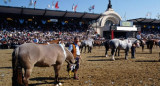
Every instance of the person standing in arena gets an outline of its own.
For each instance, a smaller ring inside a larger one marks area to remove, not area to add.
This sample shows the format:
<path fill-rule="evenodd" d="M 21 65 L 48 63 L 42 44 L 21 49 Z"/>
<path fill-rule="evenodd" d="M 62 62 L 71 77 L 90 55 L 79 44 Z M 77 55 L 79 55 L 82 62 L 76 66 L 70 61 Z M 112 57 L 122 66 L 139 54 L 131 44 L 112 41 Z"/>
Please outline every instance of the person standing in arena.
<path fill-rule="evenodd" d="M 78 79 L 77 80 L 79 79 L 77 75 L 77 72 L 79 68 L 79 59 L 81 59 L 79 47 L 78 42 L 79 42 L 79 38 L 77 37 L 74 38 L 74 43 L 69 45 L 69 51 L 71 51 L 74 57 L 76 62 L 75 63 L 76 65 L 72 71 L 74 72 L 74 79 Z"/>
<path fill-rule="evenodd" d="M 136 45 L 134 44 L 132 44 L 131 51 L 131 58 L 134 59 L 135 57 Z"/>

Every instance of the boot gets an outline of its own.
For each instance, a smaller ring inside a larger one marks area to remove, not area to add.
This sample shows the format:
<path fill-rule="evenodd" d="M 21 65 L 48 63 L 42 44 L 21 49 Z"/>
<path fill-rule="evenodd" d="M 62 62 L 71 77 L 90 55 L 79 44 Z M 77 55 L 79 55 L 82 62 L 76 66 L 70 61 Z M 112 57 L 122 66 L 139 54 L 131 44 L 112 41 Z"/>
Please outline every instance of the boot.
<path fill-rule="evenodd" d="M 77 71 L 74 71 L 74 79 L 79 80 L 79 79 L 77 75 Z"/>

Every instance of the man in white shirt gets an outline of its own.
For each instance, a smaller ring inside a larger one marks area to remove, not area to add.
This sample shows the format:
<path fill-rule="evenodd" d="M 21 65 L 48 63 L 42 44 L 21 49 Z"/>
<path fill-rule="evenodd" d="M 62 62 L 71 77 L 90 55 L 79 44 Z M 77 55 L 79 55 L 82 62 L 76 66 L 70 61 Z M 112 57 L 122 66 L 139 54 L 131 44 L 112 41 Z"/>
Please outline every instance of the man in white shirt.
<path fill-rule="evenodd" d="M 71 51 L 76 61 L 75 63 L 76 65 L 73 71 L 74 73 L 74 79 L 78 79 L 77 72 L 79 68 L 79 59 L 81 59 L 79 47 L 78 42 L 79 42 L 79 38 L 77 37 L 74 38 L 74 43 L 72 44 L 70 44 L 69 49 L 69 51 Z"/>

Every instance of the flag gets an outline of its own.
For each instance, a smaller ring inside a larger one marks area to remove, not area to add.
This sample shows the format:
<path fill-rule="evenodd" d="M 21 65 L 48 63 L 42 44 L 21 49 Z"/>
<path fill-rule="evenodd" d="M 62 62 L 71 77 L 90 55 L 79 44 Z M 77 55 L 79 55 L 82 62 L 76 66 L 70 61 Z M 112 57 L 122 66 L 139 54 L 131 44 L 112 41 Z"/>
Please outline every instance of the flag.
<path fill-rule="evenodd" d="M 94 10 L 95 6 L 94 4 L 92 7 L 92 10 Z"/>
<path fill-rule="evenodd" d="M 91 9 L 92 10 L 90 6 L 88 9 L 90 13 Z"/>
<path fill-rule="evenodd" d="M 77 7 L 79 5 L 74 6 L 74 12 L 76 12 Z"/>
<path fill-rule="evenodd" d="M 50 8 L 50 5 L 48 3 L 48 8 Z"/>
<path fill-rule="evenodd" d="M 30 0 L 29 6 L 32 6 L 33 2 L 33 0 Z"/>
<path fill-rule="evenodd" d="M 156 17 L 159 19 L 160 19 L 160 15 L 158 13 Z"/>
<path fill-rule="evenodd" d="M 4 3 L 7 4 L 7 0 L 4 0 Z"/>
<path fill-rule="evenodd" d="M 147 12 L 146 17 L 150 16 L 150 13 L 148 13 Z"/>
<path fill-rule="evenodd" d="M 94 11 L 95 5 L 93 5 L 88 8 L 88 9 L 90 13 L 93 9 Z"/>
<path fill-rule="evenodd" d="M 54 6 L 54 0 L 52 3 L 52 6 Z"/>
<path fill-rule="evenodd" d="M 34 4 L 34 8 L 36 4 L 36 0 L 35 0 Z"/>
<path fill-rule="evenodd" d="M 52 8 L 54 8 L 54 1 L 52 1 Z"/>
<path fill-rule="evenodd" d="M 73 12 L 74 11 L 74 7 L 75 7 L 73 3 L 72 8 Z"/>
<path fill-rule="evenodd" d="M 58 4 L 58 0 L 55 5 L 55 8 L 58 9 L 59 8 Z"/>
<path fill-rule="evenodd" d="M 126 11 L 123 18 L 124 18 L 124 21 L 126 21 Z"/>
<path fill-rule="evenodd" d="M 148 12 L 146 15 L 146 17 L 150 17 L 151 19 L 151 14 L 152 16 L 151 12 Z"/>

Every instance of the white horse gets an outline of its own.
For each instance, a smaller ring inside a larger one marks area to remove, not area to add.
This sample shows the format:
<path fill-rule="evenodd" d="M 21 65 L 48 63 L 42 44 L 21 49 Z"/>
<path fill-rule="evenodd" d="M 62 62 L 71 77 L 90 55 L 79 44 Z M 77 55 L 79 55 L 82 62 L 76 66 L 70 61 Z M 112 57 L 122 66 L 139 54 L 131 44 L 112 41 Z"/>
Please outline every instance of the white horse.
<path fill-rule="evenodd" d="M 136 44 L 136 47 L 140 47 L 140 46 L 139 42 L 140 44 L 139 40 L 138 40 L 134 38 L 130 39 L 126 39 L 124 40 L 114 39 L 110 40 L 108 44 L 109 44 L 109 47 L 108 48 L 111 48 L 112 60 L 115 60 L 114 56 L 116 49 L 121 50 L 119 49 L 125 50 L 125 59 L 129 59 L 127 57 L 130 47 L 131 49 L 132 44 Z M 107 57 L 107 52 L 106 55 Z M 109 49 L 105 49 L 107 50 Z"/>
<path fill-rule="evenodd" d="M 83 40 L 81 43 L 80 47 L 81 49 L 81 53 L 83 49 L 83 47 L 85 47 L 84 54 L 86 51 L 86 47 L 88 47 L 88 53 L 91 53 L 92 47 L 93 49 L 93 44 L 94 40 L 91 38 L 86 39 L 88 40 Z"/>

